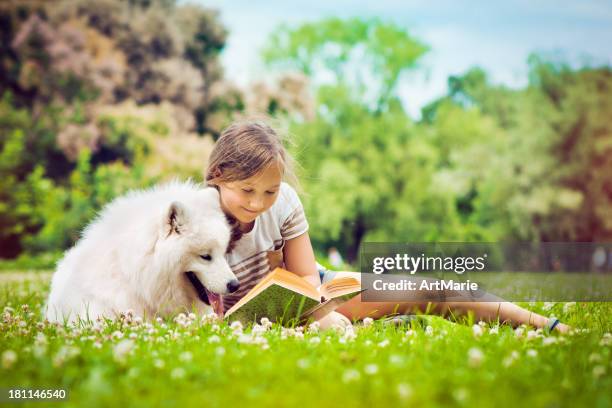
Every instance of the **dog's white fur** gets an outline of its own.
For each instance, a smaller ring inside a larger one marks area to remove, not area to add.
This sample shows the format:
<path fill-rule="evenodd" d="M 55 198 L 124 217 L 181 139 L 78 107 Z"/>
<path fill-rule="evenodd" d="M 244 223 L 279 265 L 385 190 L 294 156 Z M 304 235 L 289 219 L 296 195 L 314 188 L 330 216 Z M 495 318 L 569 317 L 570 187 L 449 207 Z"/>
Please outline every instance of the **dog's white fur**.
<path fill-rule="evenodd" d="M 194 309 L 203 314 L 213 309 L 200 300 L 184 272 L 193 271 L 207 289 L 218 294 L 227 294 L 227 283 L 236 279 L 224 257 L 230 238 L 230 228 L 220 206 L 218 191 L 213 188 L 202 188 L 190 182 L 174 182 L 149 190 L 132 192 L 113 201 L 104 208 L 97 219 L 87 227 L 78 243 L 64 254 L 53 277 L 46 312 L 47 319 L 60 322 L 103 317 L 115 318 L 118 313 L 129 310 L 142 317 L 165 316 L 181 311 Z M 213 260 L 207 261 L 200 255 L 210 255 Z"/>

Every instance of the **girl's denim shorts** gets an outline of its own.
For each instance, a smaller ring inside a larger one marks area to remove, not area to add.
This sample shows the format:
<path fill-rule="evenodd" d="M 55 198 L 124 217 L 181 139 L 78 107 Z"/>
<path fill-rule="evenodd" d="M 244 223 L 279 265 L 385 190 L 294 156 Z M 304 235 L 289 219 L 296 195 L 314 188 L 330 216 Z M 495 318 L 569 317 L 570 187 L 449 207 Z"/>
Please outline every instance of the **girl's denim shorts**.
<path fill-rule="evenodd" d="M 317 268 L 320 276 L 321 282 L 321 283 L 325 283 L 333 279 L 336 274 L 336 272 L 328 270 L 324 267 L 318 263 L 317 264 Z"/>

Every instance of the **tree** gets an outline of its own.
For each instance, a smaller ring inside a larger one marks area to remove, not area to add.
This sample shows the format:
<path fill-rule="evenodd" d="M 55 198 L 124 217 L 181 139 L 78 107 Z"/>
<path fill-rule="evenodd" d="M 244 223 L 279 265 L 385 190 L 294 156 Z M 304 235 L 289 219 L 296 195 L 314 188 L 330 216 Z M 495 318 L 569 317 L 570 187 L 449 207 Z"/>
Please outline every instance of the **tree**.
<path fill-rule="evenodd" d="M 359 246 L 363 239 L 387 237 L 412 237 L 415 230 L 409 223 L 422 215 L 419 200 L 428 200 L 433 196 L 418 188 L 430 178 L 431 165 L 436 156 L 417 136 L 415 126 L 406 115 L 395 93 L 400 76 L 414 67 L 427 48 L 401 28 L 378 20 L 328 19 L 320 22 L 303 25 L 293 30 L 283 27 L 274 33 L 264 53 L 265 60 L 272 66 L 297 69 L 310 77 L 316 88 L 318 114 L 312 121 L 294 122 L 291 133 L 297 136 L 295 154 L 302 168 L 301 179 L 309 194 L 304 199 L 311 226 L 311 234 L 316 245 L 334 244 L 347 251 L 349 262 L 356 259 Z M 437 222 L 446 206 L 442 203 L 433 210 L 434 215 L 425 221 Z M 402 201 L 409 192 L 420 192 L 417 198 Z"/>

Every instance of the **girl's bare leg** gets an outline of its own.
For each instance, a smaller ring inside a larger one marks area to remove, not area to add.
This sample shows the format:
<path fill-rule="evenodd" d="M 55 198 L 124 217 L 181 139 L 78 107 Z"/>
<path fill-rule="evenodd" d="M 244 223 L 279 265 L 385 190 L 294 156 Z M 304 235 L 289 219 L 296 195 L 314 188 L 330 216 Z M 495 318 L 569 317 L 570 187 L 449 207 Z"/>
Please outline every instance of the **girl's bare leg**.
<path fill-rule="evenodd" d="M 366 317 L 377 318 L 399 313 L 404 314 L 418 311 L 438 314 L 442 316 L 453 315 L 464 315 L 471 311 L 478 320 L 493 321 L 498 319 L 502 323 L 508 323 L 514 326 L 525 324 L 540 328 L 546 328 L 549 322 L 548 318 L 520 307 L 510 302 L 502 301 L 473 302 L 469 301 L 451 302 L 412 301 L 404 302 L 363 302 L 360 295 L 358 295 L 335 310 L 352 320 L 358 320 Z M 555 328 L 564 333 L 569 330 L 569 326 L 560 323 Z M 338 276 L 345 276 L 349 275 L 358 278 L 359 273 L 349 272 L 339 272 Z"/>

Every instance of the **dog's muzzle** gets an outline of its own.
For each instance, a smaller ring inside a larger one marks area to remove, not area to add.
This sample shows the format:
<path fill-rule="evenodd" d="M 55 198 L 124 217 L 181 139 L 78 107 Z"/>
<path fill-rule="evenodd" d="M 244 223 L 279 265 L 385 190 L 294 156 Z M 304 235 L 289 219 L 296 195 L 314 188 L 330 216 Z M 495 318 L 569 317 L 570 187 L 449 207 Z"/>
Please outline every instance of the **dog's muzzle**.
<path fill-rule="evenodd" d="M 197 294 L 199 299 L 206 304 L 212 307 L 214 312 L 220 317 L 223 317 L 224 312 L 223 307 L 223 303 L 221 295 L 215 293 L 208 290 L 202 283 L 198 278 L 194 272 L 189 271 L 185 273 L 188 279 L 194 288 Z"/>

